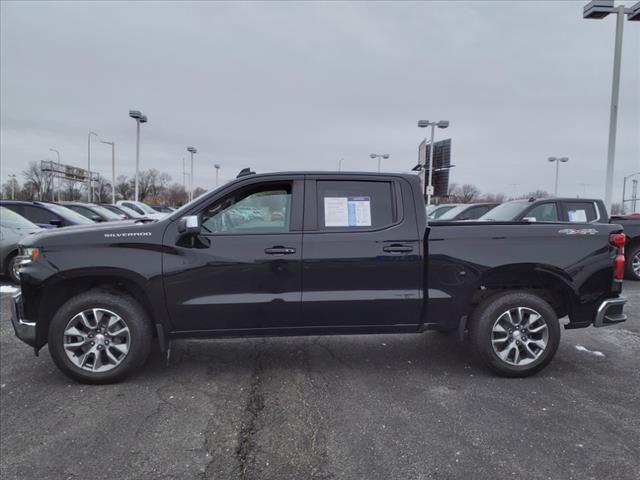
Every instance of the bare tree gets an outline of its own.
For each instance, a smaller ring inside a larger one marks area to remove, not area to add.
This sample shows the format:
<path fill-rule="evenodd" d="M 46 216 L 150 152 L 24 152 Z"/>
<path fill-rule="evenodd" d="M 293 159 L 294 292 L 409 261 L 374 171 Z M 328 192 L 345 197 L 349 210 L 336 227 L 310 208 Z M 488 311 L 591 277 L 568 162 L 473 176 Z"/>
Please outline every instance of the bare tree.
<path fill-rule="evenodd" d="M 128 179 L 128 177 L 124 175 L 117 176 L 116 187 L 116 197 L 122 200 L 127 199 L 131 199 L 134 193 L 133 179 Z"/>
<path fill-rule="evenodd" d="M 36 198 L 41 200 L 51 198 L 53 191 L 53 176 L 46 172 L 42 172 L 37 161 L 32 161 L 22 173 L 22 174 L 25 179 L 25 186 L 29 185 L 28 191 L 30 199 L 34 199 Z"/>

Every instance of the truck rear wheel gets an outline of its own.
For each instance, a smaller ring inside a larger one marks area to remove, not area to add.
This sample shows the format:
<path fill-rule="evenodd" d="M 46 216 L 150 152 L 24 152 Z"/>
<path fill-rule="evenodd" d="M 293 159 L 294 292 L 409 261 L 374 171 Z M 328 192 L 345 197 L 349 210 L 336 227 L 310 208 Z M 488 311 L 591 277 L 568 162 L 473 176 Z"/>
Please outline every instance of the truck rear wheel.
<path fill-rule="evenodd" d="M 92 290 L 72 298 L 62 305 L 55 314 L 50 325 L 48 337 L 49 350 L 54 361 L 60 370 L 69 377 L 83 383 L 100 384 L 111 383 L 119 381 L 145 362 L 150 352 L 152 336 L 151 324 L 145 311 L 134 299 L 126 295 L 99 290 Z"/>
<path fill-rule="evenodd" d="M 536 294 L 512 291 L 495 295 L 482 302 L 473 313 L 469 327 L 472 346 L 475 354 L 491 370 L 499 375 L 509 377 L 523 377 L 531 375 L 541 370 L 551 361 L 557 350 L 560 338 L 560 327 L 558 319 L 552 307 L 543 299 Z"/>

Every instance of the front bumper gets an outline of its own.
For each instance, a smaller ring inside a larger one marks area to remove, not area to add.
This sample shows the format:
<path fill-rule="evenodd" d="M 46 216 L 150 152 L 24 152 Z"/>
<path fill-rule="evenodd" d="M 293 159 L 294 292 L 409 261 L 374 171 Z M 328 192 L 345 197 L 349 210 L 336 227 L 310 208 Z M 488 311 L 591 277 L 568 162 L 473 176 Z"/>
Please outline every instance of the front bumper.
<path fill-rule="evenodd" d="M 627 320 L 627 316 L 623 312 L 623 308 L 627 301 L 625 297 L 618 297 L 604 300 L 600 305 L 597 310 L 593 324 L 596 327 L 601 327 L 615 324 L 623 322 Z"/>
<path fill-rule="evenodd" d="M 11 302 L 11 319 L 16 336 L 21 340 L 31 346 L 35 347 L 36 341 L 36 323 L 23 319 L 22 297 L 21 293 L 19 292 L 13 296 Z"/>

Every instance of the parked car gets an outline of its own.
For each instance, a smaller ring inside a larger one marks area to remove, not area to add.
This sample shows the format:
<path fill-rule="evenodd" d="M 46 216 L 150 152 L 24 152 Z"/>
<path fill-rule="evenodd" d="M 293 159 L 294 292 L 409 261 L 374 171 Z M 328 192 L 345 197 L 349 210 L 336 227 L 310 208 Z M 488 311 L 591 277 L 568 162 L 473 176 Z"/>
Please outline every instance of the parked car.
<path fill-rule="evenodd" d="M 12 320 L 17 336 L 37 351 L 47 343 L 52 360 L 68 376 L 82 382 L 101 383 L 118 381 L 145 362 L 155 340 L 168 357 L 171 342 L 187 337 L 402 333 L 419 333 L 429 330 L 469 333 L 471 346 L 485 366 L 502 376 L 521 377 L 537 373 L 551 361 L 560 343 L 560 317 L 568 317 L 565 328 L 599 327 L 624 322 L 622 289 L 624 236 L 621 225 L 580 222 L 567 227 L 564 223 L 454 222 L 428 225 L 420 181 L 415 175 L 312 172 L 308 173 L 248 174 L 200 197 L 164 219 L 155 222 L 105 223 L 29 236 L 22 244 L 21 292 L 13 297 Z M 239 224 L 223 221 L 231 208 L 250 205 L 262 209 L 265 220 Z"/>
<path fill-rule="evenodd" d="M 123 216 L 112 211 L 106 208 L 102 205 L 92 203 L 70 202 L 63 202 L 62 205 L 74 211 L 95 222 L 114 221 L 119 221 L 123 220 Z"/>
<path fill-rule="evenodd" d="M 95 222 L 61 205 L 52 202 L 36 201 L 26 201 L 0 200 L 0 206 L 3 206 L 17 213 L 38 226 L 43 228 L 58 227 L 65 227 L 75 225 L 79 225 L 94 224 Z"/>
<path fill-rule="evenodd" d="M 124 209 L 112 204 L 101 204 L 102 207 L 118 215 L 123 219 L 129 219 L 138 218 L 127 213 Z"/>
<path fill-rule="evenodd" d="M 627 242 L 625 246 L 625 257 L 627 258 L 626 271 L 626 278 L 631 280 L 640 281 L 640 214 L 634 214 L 619 216 L 612 216 L 610 222 L 622 225 L 624 232 L 627 237 Z"/>
<path fill-rule="evenodd" d="M 126 200 L 121 200 L 116 203 L 116 205 L 122 208 L 126 208 L 128 213 L 133 212 L 137 213 L 140 218 L 144 218 L 159 219 L 164 218 L 166 214 L 158 212 L 142 202 Z"/>
<path fill-rule="evenodd" d="M 17 259 L 19 241 L 27 235 L 41 231 L 42 229 L 13 211 L 0 205 L 0 272 L 8 276 L 12 282 L 17 283 L 19 280 L 18 257 Z"/>
<path fill-rule="evenodd" d="M 606 208 L 602 200 L 594 199 L 570 198 L 545 198 L 539 199 L 531 198 L 527 200 L 516 200 L 504 203 L 494 208 L 479 218 L 480 221 L 527 221 L 572 222 L 583 223 L 608 222 L 609 219 Z"/>
<path fill-rule="evenodd" d="M 169 214 L 176 210 L 175 209 L 171 207 L 162 205 L 150 205 L 151 208 L 155 211 L 159 213 Z"/>
<path fill-rule="evenodd" d="M 431 208 L 428 214 L 428 219 L 436 220 L 440 218 L 444 214 L 450 210 L 456 207 L 461 206 L 466 204 L 450 203 L 452 204 L 442 204 L 438 205 L 433 208 Z"/>
<path fill-rule="evenodd" d="M 448 210 L 437 218 L 438 221 L 452 221 L 473 220 L 477 219 L 491 210 L 500 204 L 487 202 L 485 203 L 478 203 L 459 205 Z"/>

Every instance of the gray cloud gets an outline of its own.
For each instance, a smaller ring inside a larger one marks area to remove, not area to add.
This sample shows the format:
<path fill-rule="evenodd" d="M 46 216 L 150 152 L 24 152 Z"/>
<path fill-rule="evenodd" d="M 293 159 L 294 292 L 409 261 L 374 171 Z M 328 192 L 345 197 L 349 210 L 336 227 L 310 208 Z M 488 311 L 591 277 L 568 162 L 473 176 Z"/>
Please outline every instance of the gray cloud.
<path fill-rule="evenodd" d="M 383 165 L 392 171 L 405 171 L 414 166 L 422 133 L 415 125 L 418 118 L 450 119 L 451 129 L 438 134 L 453 137 L 453 182 L 475 182 L 483 191 L 552 190 L 554 169 L 546 161 L 547 155 L 569 155 L 570 163 L 561 167 L 561 194 L 580 195 L 588 182 L 587 195 L 603 195 L 615 21 L 583 21 L 580 2 L 237 3 L 3 2 L 1 8 L 1 154 L 2 180 L 31 160 L 51 158 L 50 147 L 59 148 L 64 163 L 86 166 L 87 132 L 94 129 L 102 139 L 116 141 L 119 172 L 133 174 L 135 150 L 135 127 L 126 114 L 131 107 L 145 111 L 150 122 L 143 126 L 141 167 L 165 169 L 179 182 L 186 145 L 197 145 L 196 183 L 208 188 L 214 185 L 214 163 L 223 164 L 222 178 L 230 178 L 246 165 L 260 171 L 291 169 L 335 169 L 342 156 L 344 168 L 358 170 L 375 169 L 367 153 L 384 150 L 393 156 Z M 615 182 L 619 199 L 622 176 L 640 169 L 640 32 L 637 23 L 626 22 Z M 109 171 L 110 149 L 94 142 L 93 163 L 103 174 Z"/>

